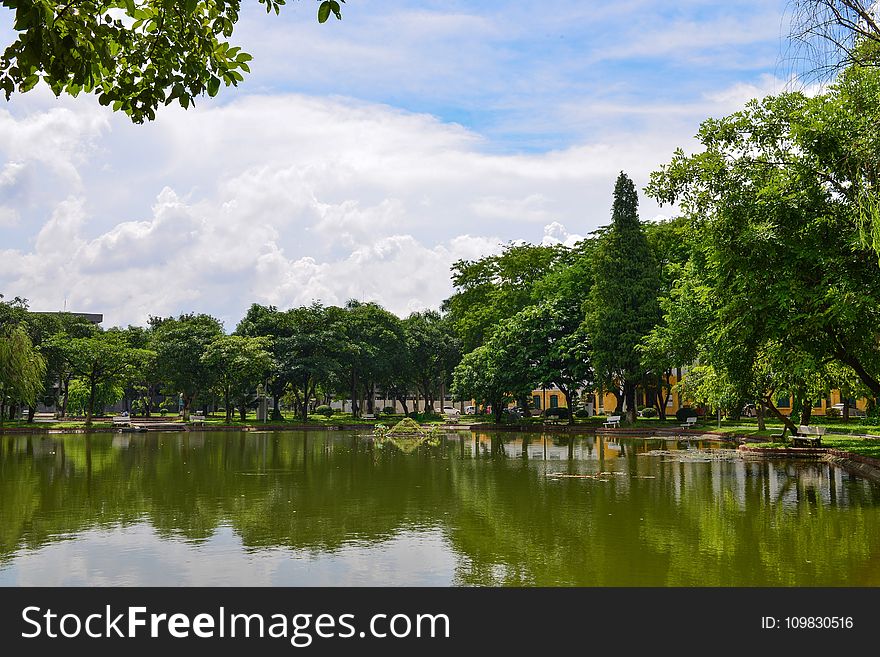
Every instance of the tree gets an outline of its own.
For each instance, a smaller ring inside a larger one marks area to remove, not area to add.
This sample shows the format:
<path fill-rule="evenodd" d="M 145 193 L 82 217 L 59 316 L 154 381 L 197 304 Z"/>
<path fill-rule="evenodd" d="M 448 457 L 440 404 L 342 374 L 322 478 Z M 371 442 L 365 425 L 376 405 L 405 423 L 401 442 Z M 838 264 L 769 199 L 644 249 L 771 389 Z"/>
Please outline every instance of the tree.
<path fill-rule="evenodd" d="M 234 395 L 241 396 L 246 395 L 255 388 L 257 384 L 263 381 L 272 368 L 272 358 L 267 350 L 268 338 L 256 338 L 233 335 L 229 336 L 221 335 L 209 343 L 201 357 L 201 361 L 211 369 L 224 398 L 225 418 L 226 423 L 230 423 L 232 418 L 232 401 Z M 241 405 L 242 420 L 246 418 L 246 406 Z"/>
<path fill-rule="evenodd" d="M 593 386 L 593 370 L 590 363 L 590 344 L 582 325 L 583 316 L 579 307 L 558 299 L 526 308 L 502 324 L 486 346 L 503 354 L 509 376 L 515 377 L 520 383 L 517 387 L 526 394 L 534 388 L 554 385 L 564 394 L 569 410 L 569 424 L 573 423 L 573 396 L 580 389 Z"/>
<path fill-rule="evenodd" d="M 292 309 L 286 313 L 290 334 L 277 340 L 278 368 L 288 385 L 288 390 L 294 400 L 294 405 L 303 423 L 308 420 L 309 408 L 319 385 L 328 383 L 332 376 L 338 375 L 342 367 L 340 359 L 346 348 L 342 340 L 342 327 L 338 325 L 336 316 L 321 304 L 315 303 L 309 306 Z"/>
<path fill-rule="evenodd" d="M 366 399 L 367 412 L 374 413 L 374 401 L 376 389 L 394 377 L 394 373 L 405 367 L 406 359 L 404 332 L 400 319 L 377 304 L 350 300 L 344 309 L 330 308 L 330 321 L 338 328 L 341 341 L 339 348 L 339 360 L 345 385 L 351 393 L 353 415 L 357 417 L 363 411 L 359 400 Z"/>
<path fill-rule="evenodd" d="M 592 343 L 592 360 L 598 374 L 615 390 L 619 389 L 623 392 L 618 394 L 618 410 L 625 400 L 630 421 L 636 421 L 635 387 L 644 377 L 646 371 L 638 346 L 657 323 L 658 314 L 657 299 L 658 289 L 657 268 L 643 228 L 638 219 L 638 199 L 633 181 L 622 172 L 616 181 L 612 214 L 612 223 L 600 237 L 594 269 L 595 274 L 584 325 Z"/>
<path fill-rule="evenodd" d="M 515 358 L 498 345 L 486 344 L 475 349 L 464 356 L 453 372 L 453 395 L 460 400 L 473 400 L 479 405 L 490 405 L 496 422 L 501 423 L 503 409 L 508 402 L 531 391 L 531 387 L 522 378 L 518 369 L 511 366 Z"/>
<path fill-rule="evenodd" d="M 448 313 L 462 343 L 463 350 L 468 352 L 485 343 L 502 320 L 509 318 L 533 302 L 535 285 L 545 276 L 564 251 L 562 247 L 550 247 L 512 243 L 507 245 L 501 254 L 490 256 L 474 261 L 459 260 L 452 265 L 452 281 L 457 291 L 443 303 L 442 309 Z"/>
<path fill-rule="evenodd" d="M 267 348 L 271 355 L 274 368 L 268 382 L 268 388 L 273 400 L 272 419 L 279 422 L 283 419 L 280 409 L 280 400 L 285 394 L 287 387 L 291 382 L 287 371 L 283 366 L 286 347 L 284 339 L 292 336 L 294 331 L 291 313 L 279 311 L 275 306 L 263 306 L 259 304 L 252 304 L 245 316 L 236 327 L 235 334 L 250 337 L 264 337 L 268 339 Z"/>
<path fill-rule="evenodd" d="M 794 0 L 790 37 L 795 46 L 805 49 L 807 58 L 815 64 L 818 73 L 833 72 L 849 64 L 870 65 L 880 64 L 880 18 L 875 0 Z"/>
<path fill-rule="evenodd" d="M 197 395 L 210 389 L 215 380 L 215 374 L 211 367 L 200 358 L 210 343 L 223 333 L 222 324 L 216 319 L 206 314 L 185 314 L 175 318 L 150 318 L 150 324 L 153 329 L 153 344 L 156 355 L 159 374 L 167 389 L 182 394 L 184 420 L 188 420 L 191 406 Z"/>
<path fill-rule="evenodd" d="M 98 399 L 99 388 L 109 388 L 118 387 L 124 379 L 126 371 L 129 367 L 130 347 L 123 332 L 117 329 L 113 329 L 103 332 L 97 332 L 93 337 L 75 338 L 70 341 L 71 367 L 75 376 L 79 377 L 88 388 L 88 399 L 86 409 L 86 427 L 91 426 Z"/>
<path fill-rule="evenodd" d="M 774 351 L 792 357 L 789 371 L 814 369 L 835 360 L 851 368 L 875 397 L 880 393 L 880 345 L 877 328 L 880 323 L 880 269 L 875 251 L 864 241 L 858 192 L 867 184 L 859 153 L 867 137 L 847 121 L 858 114 L 859 99 L 871 95 L 880 81 L 879 69 L 859 69 L 825 94 L 812 99 L 795 92 L 751 102 L 744 111 L 702 124 L 699 136 L 705 150 L 690 157 L 678 150 L 671 163 L 654 174 L 648 192 L 662 202 L 678 202 L 695 235 L 691 289 L 705 291 L 707 322 L 704 330 L 725 369 L 735 366 L 745 344 L 753 351 L 772 344 Z M 700 304 L 699 297 L 686 302 Z"/>
<path fill-rule="evenodd" d="M 410 366 L 410 374 L 414 385 L 425 401 L 424 411 L 434 411 L 434 402 L 439 400 L 442 409 L 445 388 L 452 371 L 461 358 L 460 344 L 452 329 L 451 323 L 438 312 L 429 311 L 411 313 L 403 322 L 403 327 Z"/>
<path fill-rule="evenodd" d="M 94 391 L 88 382 L 78 378 L 70 380 L 68 407 L 73 415 L 86 415 L 89 411 L 90 406 L 94 407 L 95 414 L 100 415 L 105 407 L 117 403 L 123 398 L 124 392 L 123 388 L 114 382 L 103 382 L 95 386 Z"/>
<path fill-rule="evenodd" d="M 1 4 L 15 12 L 14 25 L 17 37 L 0 58 L 0 86 L 8 100 L 13 92 L 26 93 L 42 79 L 57 96 L 63 92 L 75 96 L 82 92 L 97 94 L 99 103 L 124 112 L 136 123 L 154 119 L 158 106 L 176 101 L 186 109 L 202 94 L 216 95 L 221 84 L 235 86 L 242 81 L 252 57 L 227 41 L 239 17 L 241 0 L 184 0 L 176 3 L 166 0 L 6 0 Z M 318 9 L 318 22 L 326 22 L 331 13 L 341 20 L 340 0 L 321 0 Z M 279 13 L 286 0 L 258 0 L 270 12 Z"/>
<path fill-rule="evenodd" d="M 32 404 L 43 389 L 44 378 L 46 367 L 44 359 L 34 348 L 23 323 L 26 304 L 23 300 L 17 299 L 10 303 L 0 302 L 0 426 L 2 426 L 8 404 L 12 407 L 16 403 Z"/>

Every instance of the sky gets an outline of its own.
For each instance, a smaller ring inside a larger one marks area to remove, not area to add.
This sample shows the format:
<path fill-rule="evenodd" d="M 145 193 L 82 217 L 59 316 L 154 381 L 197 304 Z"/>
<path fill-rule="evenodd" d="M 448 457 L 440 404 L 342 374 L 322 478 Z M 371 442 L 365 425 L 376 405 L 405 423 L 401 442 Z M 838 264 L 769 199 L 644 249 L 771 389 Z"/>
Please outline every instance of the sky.
<path fill-rule="evenodd" d="M 740 110 L 749 99 L 787 90 L 798 84 L 788 42 L 789 0 L 634 0 L 545 3 L 530 1 L 349 0 L 343 7 L 343 20 L 318 25 L 312 0 L 293 0 L 275 17 L 254 0 L 246 0 L 232 41 L 255 57 L 243 84 L 197 101 L 196 108 L 165 107 L 154 122 L 135 126 L 127 117 L 99 106 L 94 96 L 55 98 L 43 85 L 0 104 L 0 294 L 27 298 L 32 309 L 104 313 L 106 326 L 145 323 L 149 316 L 205 311 L 221 319 L 231 332 L 252 302 L 287 308 L 308 303 L 342 304 L 350 298 L 377 302 L 400 315 L 437 306 L 452 293 L 449 268 L 456 261 L 497 253 L 510 241 L 570 245 L 610 221 L 613 184 L 622 170 L 642 189 L 679 146 L 692 153 L 700 121 Z M 649 221 L 676 212 L 640 194 L 641 218 Z M 0 39 L 11 39 L 11 11 L 0 13 Z"/>

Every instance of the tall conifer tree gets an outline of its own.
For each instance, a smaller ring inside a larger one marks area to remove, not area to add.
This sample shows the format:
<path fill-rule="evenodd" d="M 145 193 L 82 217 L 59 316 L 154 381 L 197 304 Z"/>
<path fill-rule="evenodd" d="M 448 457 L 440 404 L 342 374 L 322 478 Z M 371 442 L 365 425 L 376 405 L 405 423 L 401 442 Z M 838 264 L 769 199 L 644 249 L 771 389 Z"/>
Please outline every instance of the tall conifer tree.
<path fill-rule="evenodd" d="M 622 171 L 615 184 L 612 223 L 600 239 L 595 260 L 595 275 L 585 320 L 592 347 L 592 360 L 597 372 L 616 393 L 619 410 L 625 400 L 629 422 L 635 420 L 636 409 L 635 386 L 646 376 L 641 355 L 637 347 L 658 321 L 656 264 L 638 216 L 638 197 L 633 181 Z"/>

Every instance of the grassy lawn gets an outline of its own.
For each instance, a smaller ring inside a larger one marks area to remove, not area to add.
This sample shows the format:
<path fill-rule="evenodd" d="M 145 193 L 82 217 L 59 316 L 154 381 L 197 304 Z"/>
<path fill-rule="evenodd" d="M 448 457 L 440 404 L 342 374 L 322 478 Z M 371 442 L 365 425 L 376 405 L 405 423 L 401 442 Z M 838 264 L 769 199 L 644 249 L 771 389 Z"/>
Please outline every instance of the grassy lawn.
<path fill-rule="evenodd" d="M 822 439 L 822 445 L 830 448 L 880 459 L 880 437 L 876 438 L 857 438 L 841 436 L 829 436 L 826 434 Z M 752 447 L 758 447 L 762 449 L 770 449 L 790 447 L 790 443 L 788 444 L 777 442 L 770 442 L 757 445 L 752 445 Z"/>

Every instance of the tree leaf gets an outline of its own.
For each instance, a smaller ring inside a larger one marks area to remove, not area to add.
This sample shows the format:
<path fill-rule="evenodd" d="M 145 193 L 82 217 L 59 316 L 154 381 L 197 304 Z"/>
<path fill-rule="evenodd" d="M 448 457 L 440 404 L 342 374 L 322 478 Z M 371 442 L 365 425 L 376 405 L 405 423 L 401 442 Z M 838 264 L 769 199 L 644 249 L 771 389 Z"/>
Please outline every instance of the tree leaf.
<path fill-rule="evenodd" d="M 329 0 L 325 0 L 319 7 L 318 14 L 318 19 L 319 23 L 325 23 L 329 18 L 331 11 L 331 4 Z"/>

